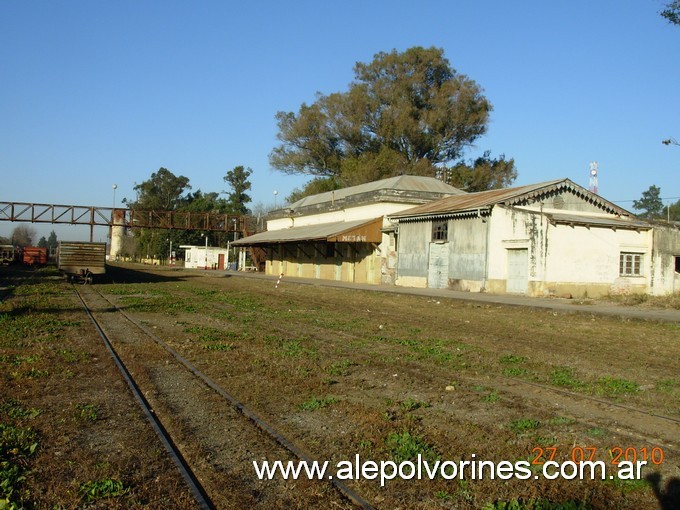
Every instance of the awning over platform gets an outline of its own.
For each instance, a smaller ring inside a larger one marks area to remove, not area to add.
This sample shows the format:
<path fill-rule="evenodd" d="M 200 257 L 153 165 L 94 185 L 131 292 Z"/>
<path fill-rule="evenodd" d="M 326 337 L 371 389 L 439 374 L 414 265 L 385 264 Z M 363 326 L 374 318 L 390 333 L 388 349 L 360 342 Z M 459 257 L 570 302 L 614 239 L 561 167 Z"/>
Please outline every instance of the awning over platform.
<path fill-rule="evenodd" d="M 370 220 L 345 221 L 310 225 L 263 232 L 232 242 L 233 246 L 257 246 L 290 243 L 297 243 L 321 241 L 339 243 L 379 243 L 383 240 L 381 230 L 383 223 L 383 217 Z"/>

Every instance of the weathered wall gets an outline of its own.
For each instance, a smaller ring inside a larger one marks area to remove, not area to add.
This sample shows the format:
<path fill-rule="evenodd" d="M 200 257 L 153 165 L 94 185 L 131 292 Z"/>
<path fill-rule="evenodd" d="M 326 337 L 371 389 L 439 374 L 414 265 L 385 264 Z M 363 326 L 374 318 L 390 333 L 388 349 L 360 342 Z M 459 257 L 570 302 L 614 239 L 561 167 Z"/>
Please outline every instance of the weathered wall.
<path fill-rule="evenodd" d="M 676 259 L 680 256 L 680 230 L 675 226 L 666 226 L 660 225 L 654 227 L 652 258 L 653 278 L 650 286 L 652 295 L 661 295 L 672 294 L 676 292 L 680 292 L 680 272 L 676 271 L 679 269 Z"/>
<path fill-rule="evenodd" d="M 327 250 L 329 244 L 322 242 L 306 243 L 299 246 L 291 245 L 281 245 L 274 248 L 268 248 L 268 256 L 265 268 L 266 274 L 277 275 L 282 273 L 286 276 L 376 284 L 380 283 L 380 255 L 370 243 L 330 243 L 334 248 L 331 254 Z"/>
<path fill-rule="evenodd" d="M 428 266 L 428 257 L 429 243 L 431 240 L 431 223 L 428 221 L 420 221 L 416 222 L 399 223 L 399 229 L 397 251 L 398 255 L 397 264 L 397 285 L 411 286 L 404 282 L 410 281 L 419 282 L 423 279 L 427 282 Z"/>
<path fill-rule="evenodd" d="M 486 272 L 487 232 L 488 224 L 485 218 L 475 217 L 477 218 L 452 219 L 448 221 L 449 255 L 448 275 L 449 287 L 455 290 L 476 291 L 483 290 Z"/>

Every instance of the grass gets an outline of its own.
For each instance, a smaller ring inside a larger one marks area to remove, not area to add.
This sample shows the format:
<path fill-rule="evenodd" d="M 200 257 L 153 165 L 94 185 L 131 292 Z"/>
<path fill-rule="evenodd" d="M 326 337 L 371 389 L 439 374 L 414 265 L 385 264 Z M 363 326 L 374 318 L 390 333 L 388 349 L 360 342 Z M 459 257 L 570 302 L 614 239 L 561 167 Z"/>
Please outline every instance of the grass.
<path fill-rule="evenodd" d="M 489 503 L 483 507 L 483 510 L 585 510 L 590 508 L 589 503 L 578 501 L 570 501 L 558 503 L 554 503 L 547 499 L 520 499 L 522 498 L 508 501 L 498 501 L 494 503 Z"/>
<path fill-rule="evenodd" d="M 421 455 L 423 459 L 433 461 L 439 459 L 436 449 L 425 441 L 421 436 L 414 435 L 407 431 L 390 433 L 385 440 L 385 444 L 391 457 L 394 462 L 398 463 L 417 459 L 418 455 Z"/>
<path fill-rule="evenodd" d="M 612 397 L 620 395 L 633 394 L 639 392 L 639 385 L 632 381 L 610 377 L 601 377 L 596 382 L 594 390 L 598 395 L 602 395 Z"/>
<path fill-rule="evenodd" d="M 115 498 L 127 494 L 130 489 L 124 485 L 122 481 L 110 478 L 101 480 L 89 481 L 81 484 L 79 488 L 79 494 L 85 502 L 93 502 L 105 499 Z"/>
<path fill-rule="evenodd" d="M 526 418 L 522 418 L 517 420 L 512 421 L 508 424 L 508 428 L 518 434 L 526 433 L 525 432 L 539 428 L 541 424 L 538 420 Z"/>
<path fill-rule="evenodd" d="M 100 409 L 96 404 L 88 403 L 79 403 L 75 405 L 76 413 L 75 415 L 78 420 L 89 422 L 96 422 L 99 418 Z"/>
<path fill-rule="evenodd" d="M 0 423 L 0 508 L 17 509 L 24 508 L 31 493 L 24 489 L 25 476 L 30 464 L 30 460 L 35 454 L 39 446 L 38 434 L 34 429 L 8 424 Z"/>
<path fill-rule="evenodd" d="M 311 411 L 327 407 L 338 402 L 337 398 L 330 396 L 322 398 L 318 398 L 314 397 L 300 404 L 299 408 L 302 410 Z"/>

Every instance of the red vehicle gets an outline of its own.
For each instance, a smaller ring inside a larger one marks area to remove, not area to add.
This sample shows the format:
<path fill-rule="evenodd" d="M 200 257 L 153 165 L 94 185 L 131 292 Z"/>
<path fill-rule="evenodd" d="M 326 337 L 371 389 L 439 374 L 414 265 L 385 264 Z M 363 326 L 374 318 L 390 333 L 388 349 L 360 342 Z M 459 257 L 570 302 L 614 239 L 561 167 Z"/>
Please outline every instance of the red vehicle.
<path fill-rule="evenodd" d="M 25 247 L 23 250 L 22 262 L 26 265 L 32 266 L 35 265 L 43 265 L 47 264 L 48 259 L 47 248 L 37 247 Z"/>

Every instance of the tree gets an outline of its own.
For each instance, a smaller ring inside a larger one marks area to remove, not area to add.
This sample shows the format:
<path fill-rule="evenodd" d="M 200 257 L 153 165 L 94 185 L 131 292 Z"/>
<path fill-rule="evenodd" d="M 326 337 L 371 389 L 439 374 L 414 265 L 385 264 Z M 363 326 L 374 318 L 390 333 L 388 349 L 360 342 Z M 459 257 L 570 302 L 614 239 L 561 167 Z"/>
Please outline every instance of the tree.
<path fill-rule="evenodd" d="M 168 211 L 175 210 L 185 199 L 184 194 L 191 188 L 188 178 L 183 176 L 176 176 L 168 170 L 161 167 L 158 171 L 152 174 L 149 180 L 136 185 L 133 189 L 137 192 L 137 200 L 133 201 L 123 200 L 131 209 L 146 210 Z"/>
<path fill-rule="evenodd" d="M 307 174 L 317 178 L 310 190 L 320 187 L 319 179 L 326 180 L 322 187 L 353 185 L 402 174 L 435 176 L 446 165 L 457 161 L 460 167 L 465 150 L 486 132 L 491 106 L 476 83 L 452 68 L 441 49 L 414 47 L 403 52 L 377 53 L 371 63 L 357 63 L 354 68 L 355 78 L 347 92 L 328 95 L 317 94 L 317 100 L 311 105 L 303 104 L 297 112 L 278 112 L 276 116 L 279 131 L 277 137 L 281 143 L 270 153 L 270 163 L 277 170 L 292 174 Z M 500 169 L 506 166 L 489 160 L 491 169 Z"/>
<path fill-rule="evenodd" d="M 37 246 L 43 248 L 47 248 L 48 244 L 47 245 L 47 240 L 43 235 L 38 242 Z"/>
<path fill-rule="evenodd" d="M 647 190 L 643 192 L 640 200 L 633 200 L 633 209 L 645 211 L 638 216 L 648 219 L 660 218 L 664 208 L 663 203 L 660 197 L 661 189 L 653 184 Z"/>
<path fill-rule="evenodd" d="M 57 236 L 54 230 L 52 230 L 47 240 L 47 246 L 49 250 L 50 253 L 56 253 L 56 251 L 58 244 Z"/>
<path fill-rule="evenodd" d="M 248 214 L 249 210 L 246 204 L 251 202 L 251 198 L 246 192 L 251 189 L 251 184 L 248 179 L 252 172 L 251 168 L 245 168 L 242 166 L 237 166 L 232 170 L 228 171 L 223 180 L 230 185 L 232 191 L 224 191 L 227 195 L 227 205 L 228 213 L 242 215 Z"/>
<path fill-rule="evenodd" d="M 156 172 L 151 174 L 151 178 L 132 188 L 137 192 L 137 199 L 133 201 L 123 200 L 130 209 L 165 211 L 173 211 L 187 205 L 189 198 L 185 193 L 191 188 L 188 177 L 176 176 L 170 171 L 162 167 Z M 171 231 L 150 229 L 134 229 L 134 234 L 137 239 L 139 248 L 138 253 L 144 257 L 166 257 L 169 251 L 169 243 L 171 238 L 175 242 L 174 235 Z"/>
<path fill-rule="evenodd" d="M 680 0 L 675 0 L 667 4 L 665 9 L 660 14 L 665 18 L 671 23 L 676 25 L 680 25 Z"/>
<path fill-rule="evenodd" d="M 501 155 L 498 160 L 490 158 L 490 151 L 485 151 L 483 155 L 468 163 L 460 162 L 452 167 L 447 169 L 443 169 L 440 178 L 453 186 L 468 192 L 474 192 L 492 189 L 499 189 L 509 186 L 517 178 L 517 171 L 514 164 L 514 159 L 505 160 L 505 156 Z"/>
<path fill-rule="evenodd" d="M 667 219 L 671 221 L 680 221 L 680 199 L 674 203 L 664 207 L 662 213 L 662 217 Z"/>
<path fill-rule="evenodd" d="M 21 225 L 14 228 L 12 232 L 12 244 L 16 246 L 22 247 L 31 246 L 33 245 L 33 240 L 36 238 L 37 234 L 36 230 L 32 227 L 24 225 Z"/>

